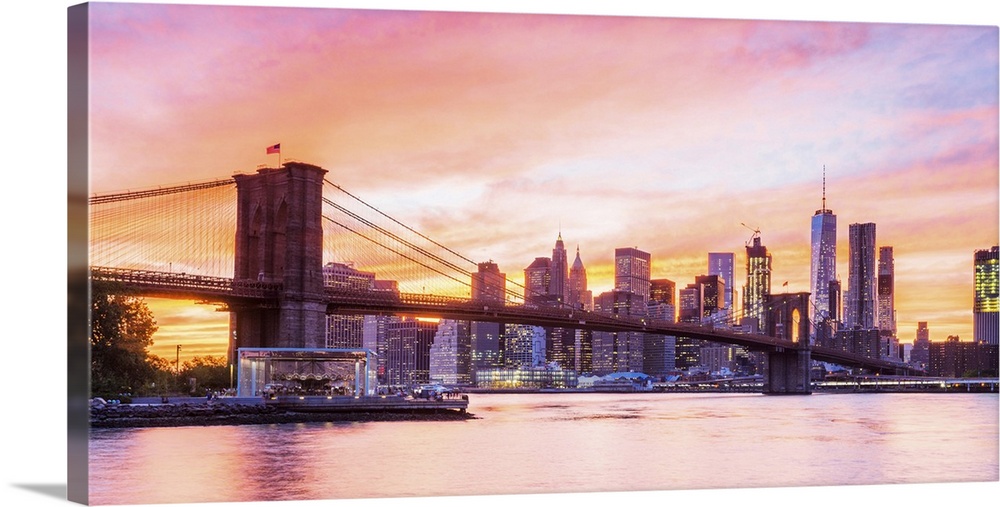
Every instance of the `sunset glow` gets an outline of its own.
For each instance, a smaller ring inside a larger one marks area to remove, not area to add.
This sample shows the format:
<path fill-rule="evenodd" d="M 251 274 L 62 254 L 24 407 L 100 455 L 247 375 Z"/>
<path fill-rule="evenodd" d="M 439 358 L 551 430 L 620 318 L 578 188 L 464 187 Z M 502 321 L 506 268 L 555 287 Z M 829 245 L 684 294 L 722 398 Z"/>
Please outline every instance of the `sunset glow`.
<path fill-rule="evenodd" d="M 549 256 L 560 232 L 571 255 L 579 248 L 594 295 L 612 288 L 614 248 L 633 246 L 652 254 L 652 275 L 686 285 L 707 271 L 707 252 L 735 252 L 737 288 L 745 282 L 745 244 L 755 228 L 773 257 L 772 287 L 809 292 L 810 218 L 820 207 L 824 166 L 827 204 L 838 217 L 838 271 L 846 292 L 849 223 L 876 222 L 878 245 L 894 247 L 898 336 L 901 343 L 912 343 L 918 321 L 927 321 L 934 342 L 951 335 L 972 339 L 973 251 L 998 244 L 998 33 L 996 27 L 760 21 L 96 3 L 91 5 L 91 191 L 98 193 L 228 177 L 279 161 L 264 148 L 281 142 L 282 160 L 294 159 L 327 168 L 329 179 L 435 240 L 479 262 L 492 259 L 515 282 L 535 257 Z M 148 299 L 159 326 L 152 352 L 172 361 L 179 343 L 182 362 L 195 355 L 221 355 L 227 348 L 229 314 L 196 302 Z M 330 259 L 356 262 L 359 270 L 379 270 L 330 251 Z"/>

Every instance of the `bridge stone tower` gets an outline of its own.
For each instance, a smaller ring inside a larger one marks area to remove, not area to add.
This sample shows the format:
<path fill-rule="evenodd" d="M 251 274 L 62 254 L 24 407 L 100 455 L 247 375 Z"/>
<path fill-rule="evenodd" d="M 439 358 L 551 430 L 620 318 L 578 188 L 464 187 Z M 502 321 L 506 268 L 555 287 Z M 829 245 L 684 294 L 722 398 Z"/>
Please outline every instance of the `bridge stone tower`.
<path fill-rule="evenodd" d="M 326 305 L 323 298 L 322 251 L 322 186 L 326 170 L 309 164 L 289 162 L 278 168 L 258 169 L 256 173 L 234 175 L 237 189 L 237 225 L 236 230 L 234 283 L 281 283 L 281 290 L 276 300 L 262 305 L 235 306 L 231 315 L 232 352 L 241 347 L 271 347 L 316 348 L 325 346 Z"/>
<path fill-rule="evenodd" d="M 776 294 L 768 295 L 765 304 L 766 309 L 765 316 L 766 334 L 773 337 L 785 339 L 789 342 L 788 347 L 779 347 L 768 352 L 767 368 L 764 377 L 764 394 L 810 394 L 811 355 L 809 345 L 810 328 L 808 314 L 810 292 L 798 293 Z"/>

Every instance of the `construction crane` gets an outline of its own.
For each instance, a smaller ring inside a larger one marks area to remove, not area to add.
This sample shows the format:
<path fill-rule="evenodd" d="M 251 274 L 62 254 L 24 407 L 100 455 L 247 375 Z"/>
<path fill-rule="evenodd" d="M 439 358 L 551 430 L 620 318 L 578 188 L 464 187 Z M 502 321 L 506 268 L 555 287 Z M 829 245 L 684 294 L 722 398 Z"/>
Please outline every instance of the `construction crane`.
<path fill-rule="evenodd" d="M 761 232 L 759 228 L 753 228 L 741 222 L 741 225 L 752 231 L 753 231 L 753 235 L 747 241 L 745 244 L 746 247 L 750 247 L 752 244 L 754 239 L 760 237 L 760 232 Z"/>

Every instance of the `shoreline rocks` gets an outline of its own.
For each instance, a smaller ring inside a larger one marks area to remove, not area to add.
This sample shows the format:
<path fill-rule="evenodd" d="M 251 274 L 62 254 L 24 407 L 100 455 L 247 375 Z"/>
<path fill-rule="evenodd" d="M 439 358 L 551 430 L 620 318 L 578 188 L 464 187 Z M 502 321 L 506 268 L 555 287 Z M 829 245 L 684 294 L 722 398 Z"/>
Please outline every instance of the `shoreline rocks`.
<path fill-rule="evenodd" d="M 230 404 L 226 403 L 194 404 L 131 405 L 125 404 L 90 407 L 90 428 L 125 428 L 270 424 L 313 422 L 425 421 L 457 421 L 477 418 L 473 414 L 444 409 L 398 410 L 334 412 L 295 412 L 259 404 Z"/>

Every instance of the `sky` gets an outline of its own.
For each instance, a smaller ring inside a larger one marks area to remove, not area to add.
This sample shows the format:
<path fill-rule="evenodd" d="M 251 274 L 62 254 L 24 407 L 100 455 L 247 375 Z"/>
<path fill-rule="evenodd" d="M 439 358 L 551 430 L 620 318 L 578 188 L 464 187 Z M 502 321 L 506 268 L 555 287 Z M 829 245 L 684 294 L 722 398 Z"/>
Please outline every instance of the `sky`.
<path fill-rule="evenodd" d="M 847 290 L 848 224 L 876 222 L 878 246 L 894 247 L 898 337 L 912 343 L 918 321 L 928 321 L 933 341 L 952 335 L 972 339 L 972 252 L 998 244 L 998 39 L 996 26 L 767 21 L 650 17 L 91 3 L 91 191 L 97 193 L 216 178 L 278 162 L 264 147 L 281 142 L 283 156 L 329 169 L 328 178 L 416 229 L 474 260 L 493 260 L 515 281 L 536 256 L 549 256 L 559 233 L 573 257 L 577 245 L 595 295 L 612 287 L 614 248 L 634 246 L 652 255 L 652 277 L 673 279 L 680 288 L 707 272 L 707 252 L 735 252 L 738 278 L 745 277 L 745 244 L 757 228 L 773 259 L 772 286 L 809 292 L 810 218 L 821 206 L 824 167 L 827 205 L 838 217 L 838 274 Z M 229 317 L 202 304 L 149 300 L 160 326 L 152 351 L 172 360 L 176 344 L 183 344 L 182 359 L 225 351 Z"/>

